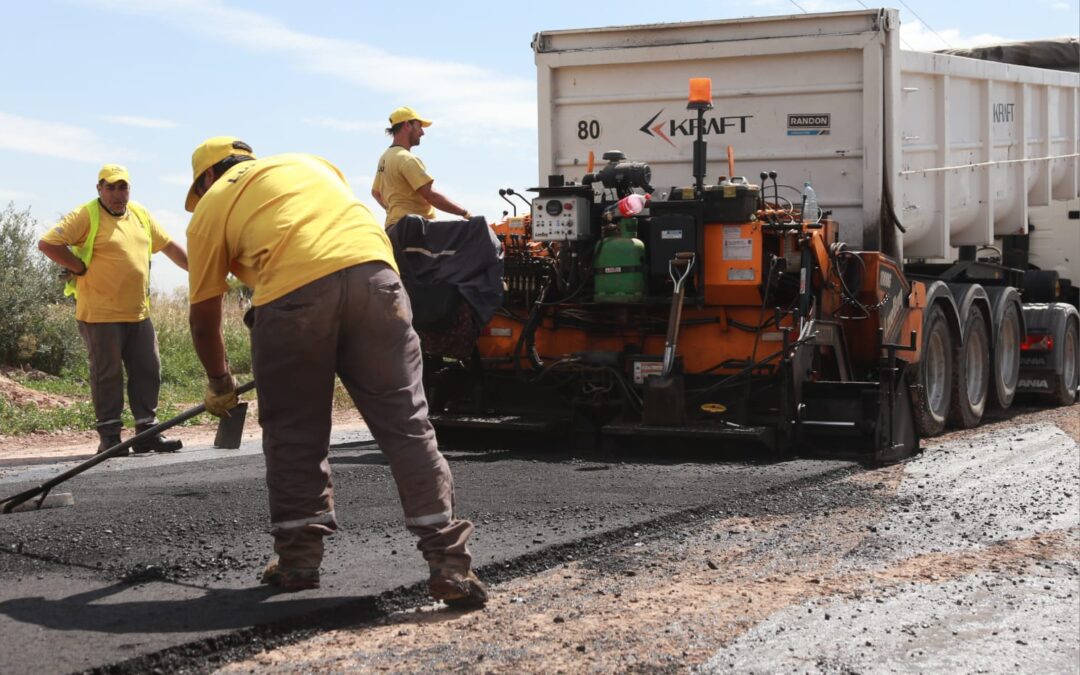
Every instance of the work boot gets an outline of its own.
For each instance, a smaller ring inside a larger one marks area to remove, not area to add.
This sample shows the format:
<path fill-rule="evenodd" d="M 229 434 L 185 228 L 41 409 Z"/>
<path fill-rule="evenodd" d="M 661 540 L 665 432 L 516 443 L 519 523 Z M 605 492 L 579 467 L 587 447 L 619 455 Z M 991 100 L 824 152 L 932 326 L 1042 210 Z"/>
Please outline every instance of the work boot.
<path fill-rule="evenodd" d="M 260 583 L 278 587 L 286 591 L 296 591 L 320 588 L 319 568 L 294 568 L 281 565 L 279 557 L 274 556 L 263 571 L 260 579 Z"/>
<path fill-rule="evenodd" d="M 96 454 L 101 454 L 105 452 L 109 449 L 121 443 L 121 437 L 119 433 L 113 434 L 104 434 L 100 435 L 100 442 Z M 115 456 L 124 456 L 128 454 L 126 451 Z"/>
<path fill-rule="evenodd" d="M 178 452 L 183 446 L 182 441 L 168 439 L 164 435 L 159 433 L 137 443 L 133 447 L 133 451 L 140 454 L 152 451 L 159 452 Z M 140 425 L 136 427 L 136 433 L 141 433 L 155 425 Z"/>
<path fill-rule="evenodd" d="M 441 600 L 451 607 L 458 608 L 480 608 L 488 601 L 488 594 L 485 586 L 476 576 L 472 570 L 462 573 L 444 569 L 432 570 L 428 583 L 429 594 L 436 600 Z"/>

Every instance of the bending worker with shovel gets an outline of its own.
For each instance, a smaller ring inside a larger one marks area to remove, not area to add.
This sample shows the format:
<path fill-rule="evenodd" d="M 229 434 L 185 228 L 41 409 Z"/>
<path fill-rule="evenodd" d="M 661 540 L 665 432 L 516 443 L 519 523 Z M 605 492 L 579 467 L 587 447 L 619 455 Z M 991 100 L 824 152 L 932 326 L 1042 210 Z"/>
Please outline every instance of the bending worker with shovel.
<path fill-rule="evenodd" d="M 429 591 L 434 598 L 458 605 L 482 605 L 487 592 L 471 570 L 471 557 L 466 544 L 474 526 L 454 516 L 454 486 L 449 467 L 439 452 L 421 383 L 421 354 L 408 299 L 398 276 L 390 243 L 371 213 L 354 195 L 339 170 L 321 158 L 304 154 L 288 154 L 256 159 L 250 146 L 232 137 L 214 137 L 197 147 L 192 158 L 194 180 L 185 207 L 194 213 L 187 232 L 190 270 L 190 321 L 195 347 L 209 378 L 205 408 L 221 417 L 236 403 L 236 382 L 230 373 L 221 330 L 222 300 L 230 270 L 253 290 L 252 354 L 259 403 L 275 555 L 261 576 L 263 582 L 290 590 L 318 587 L 324 537 L 337 529 L 328 454 L 335 373 L 339 376 L 389 461 L 403 506 L 406 527 L 420 538 L 418 547 L 430 566 Z"/>

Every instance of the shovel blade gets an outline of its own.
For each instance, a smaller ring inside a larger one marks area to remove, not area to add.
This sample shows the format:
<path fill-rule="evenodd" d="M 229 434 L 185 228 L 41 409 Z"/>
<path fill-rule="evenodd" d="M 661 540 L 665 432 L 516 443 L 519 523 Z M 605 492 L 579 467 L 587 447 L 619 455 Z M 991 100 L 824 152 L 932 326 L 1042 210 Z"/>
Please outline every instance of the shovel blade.
<path fill-rule="evenodd" d="M 235 407 L 229 410 L 229 416 L 220 418 L 214 441 L 215 448 L 230 449 L 238 449 L 241 444 L 246 414 L 248 406 L 248 402 L 241 402 Z"/>
<path fill-rule="evenodd" d="M 32 498 L 19 504 L 12 508 L 9 512 L 13 513 L 38 510 L 41 509 L 56 508 L 72 506 L 74 502 L 72 493 L 56 493 L 52 494 L 48 494 L 43 500 L 39 501 L 40 498 Z"/>
<path fill-rule="evenodd" d="M 685 425 L 686 421 L 685 398 L 685 389 L 682 375 L 678 374 L 664 376 L 652 376 L 645 380 L 642 422 L 647 425 L 654 426 L 667 426 L 676 427 Z"/>

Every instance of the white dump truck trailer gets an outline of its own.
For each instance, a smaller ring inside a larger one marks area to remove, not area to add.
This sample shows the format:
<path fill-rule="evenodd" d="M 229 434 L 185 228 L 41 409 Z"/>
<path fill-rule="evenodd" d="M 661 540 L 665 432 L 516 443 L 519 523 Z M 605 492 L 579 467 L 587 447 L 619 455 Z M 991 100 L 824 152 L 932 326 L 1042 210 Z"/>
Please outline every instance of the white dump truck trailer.
<path fill-rule="evenodd" d="M 654 203 L 679 194 L 694 171 L 694 140 L 704 137 L 713 151 L 703 167 L 710 182 L 723 183 L 729 168 L 717 148 L 733 147 L 736 173 L 758 183 L 763 202 L 798 204 L 805 185 L 810 183 L 823 210 L 839 224 L 839 239 L 860 250 L 879 251 L 903 263 L 904 274 L 927 285 L 919 365 L 908 372 L 920 435 L 935 435 L 947 425 L 966 427 L 979 423 L 986 408 L 1008 409 L 1017 392 L 1033 392 L 1059 404 L 1073 403 L 1080 385 L 1080 316 L 1077 311 L 1080 278 L 1080 75 L 1076 63 L 1059 70 L 902 49 L 897 10 L 879 10 L 540 32 L 532 42 L 538 71 L 540 185 L 581 182 L 592 170 L 590 156 L 616 162 L 625 158 L 650 166 Z M 714 107 L 702 116 L 686 108 L 688 79 L 711 78 Z M 1075 40 L 1064 45 L 1064 52 L 1076 54 Z"/>

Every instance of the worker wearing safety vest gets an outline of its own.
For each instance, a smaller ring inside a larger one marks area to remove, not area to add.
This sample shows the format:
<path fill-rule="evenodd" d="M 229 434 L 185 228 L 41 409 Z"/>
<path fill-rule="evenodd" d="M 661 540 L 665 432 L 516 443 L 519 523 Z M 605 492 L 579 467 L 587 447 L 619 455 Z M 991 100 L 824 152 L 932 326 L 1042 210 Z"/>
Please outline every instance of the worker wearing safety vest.
<path fill-rule="evenodd" d="M 149 316 L 149 275 L 151 254 L 161 251 L 186 272 L 187 258 L 184 248 L 174 242 L 142 206 L 129 201 L 130 181 L 126 168 L 111 163 L 100 170 L 97 185 L 98 198 L 73 210 L 39 240 L 38 249 L 65 269 L 62 276 L 68 283 L 64 294 L 75 296 L 77 325 L 88 350 L 91 391 L 100 439 L 99 454 L 121 442 L 125 370 L 128 395 L 137 433 L 157 424 L 156 414 L 160 384 L 160 360 L 155 330 Z M 176 452 L 183 444 L 158 434 L 133 446 L 134 452 Z"/>

